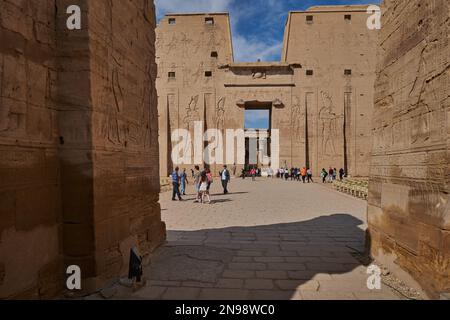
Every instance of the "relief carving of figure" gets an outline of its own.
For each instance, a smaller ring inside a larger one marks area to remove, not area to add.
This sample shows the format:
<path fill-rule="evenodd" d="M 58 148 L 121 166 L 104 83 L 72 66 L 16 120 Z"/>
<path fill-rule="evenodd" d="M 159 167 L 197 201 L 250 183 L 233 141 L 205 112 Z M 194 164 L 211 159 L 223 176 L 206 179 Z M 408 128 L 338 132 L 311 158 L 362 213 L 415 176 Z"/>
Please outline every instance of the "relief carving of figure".
<path fill-rule="evenodd" d="M 166 49 L 166 54 L 169 54 L 171 51 L 176 49 L 178 42 L 178 40 L 176 34 L 174 34 L 169 42 L 165 45 Z"/>
<path fill-rule="evenodd" d="M 182 32 L 181 35 L 181 39 L 180 37 L 179 42 L 183 45 L 183 49 L 185 53 L 186 52 L 192 47 L 193 40 L 189 38 L 188 38 L 187 34 Z"/>
<path fill-rule="evenodd" d="M 185 87 L 189 87 L 193 85 L 193 84 L 197 84 L 201 78 L 203 74 L 204 66 L 203 68 L 203 63 L 200 63 L 194 70 L 185 65 L 183 65 L 184 76 L 183 77 L 183 84 Z"/>
<path fill-rule="evenodd" d="M 200 120 L 200 114 L 198 111 L 198 106 L 197 108 L 199 97 L 199 95 L 197 95 L 192 97 L 186 109 L 186 115 L 183 120 L 183 124 L 184 124 L 186 129 L 189 130 L 194 129 L 194 122 Z"/>
<path fill-rule="evenodd" d="M 292 126 L 294 133 L 294 140 L 298 142 L 301 138 L 302 117 L 301 111 L 301 107 L 299 99 L 297 96 L 293 96 L 292 113 L 292 119 L 291 117 L 292 122 Z"/>
<path fill-rule="evenodd" d="M 322 150 L 323 154 L 328 155 L 332 155 L 336 154 L 336 146 L 335 146 L 337 134 L 337 121 L 339 117 L 334 112 L 334 105 L 331 96 L 326 92 L 321 91 L 323 106 L 319 112 L 320 130 L 322 141 Z"/>
<path fill-rule="evenodd" d="M 107 117 L 104 131 L 105 137 L 110 143 L 118 145 L 122 143 L 118 118 L 118 115 L 122 112 L 124 100 L 122 88 L 120 83 L 119 74 L 119 67 L 115 66 L 112 70 L 111 77 L 111 81 L 109 85 L 111 92 L 112 90 L 113 105 L 111 108 L 107 108 Z"/>
<path fill-rule="evenodd" d="M 223 129 L 224 125 L 225 107 L 226 98 L 225 97 L 221 97 L 223 98 L 220 98 L 217 104 L 216 111 L 216 128 L 221 129 Z"/>

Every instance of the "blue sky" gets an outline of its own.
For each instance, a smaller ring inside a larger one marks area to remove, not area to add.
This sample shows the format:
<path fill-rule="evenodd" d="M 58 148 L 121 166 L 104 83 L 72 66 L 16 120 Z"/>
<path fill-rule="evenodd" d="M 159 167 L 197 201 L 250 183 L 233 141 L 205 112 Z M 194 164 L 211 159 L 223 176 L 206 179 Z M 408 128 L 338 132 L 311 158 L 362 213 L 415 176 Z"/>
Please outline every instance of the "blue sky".
<path fill-rule="evenodd" d="M 230 13 L 232 30 L 235 60 L 236 62 L 253 61 L 260 59 L 264 61 L 279 61 L 281 53 L 284 30 L 287 15 L 290 10 L 305 10 L 311 6 L 318 5 L 378 4 L 380 0 L 156 0 L 157 16 L 159 21 L 167 12 L 178 12 L 182 13 L 191 12 L 220 12 L 225 11 Z"/>
<path fill-rule="evenodd" d="M 380 0 L 155 0 L 158 20 L 162 18 L 166 12 L 176 12 L 182 13 L 193 12 L 230 12 L 235 61 L 238 62 L 255 61 L 259 58 L 263 61 L 280 61 L 285 24 L 289 10 L 304 10 L 315 5 L 338 5 L 361 4 L 379 4 Z M 245 127 L 266 129 L 268 121 L 268 114 L 263 111 L 246 112 Z"/>
<path fill-rule="evenodd" d="M 269 110 L 246 110 L 245 117 L 245 129 L 269 129 L 270 125 L 269 122 L 270 114 Z"/>

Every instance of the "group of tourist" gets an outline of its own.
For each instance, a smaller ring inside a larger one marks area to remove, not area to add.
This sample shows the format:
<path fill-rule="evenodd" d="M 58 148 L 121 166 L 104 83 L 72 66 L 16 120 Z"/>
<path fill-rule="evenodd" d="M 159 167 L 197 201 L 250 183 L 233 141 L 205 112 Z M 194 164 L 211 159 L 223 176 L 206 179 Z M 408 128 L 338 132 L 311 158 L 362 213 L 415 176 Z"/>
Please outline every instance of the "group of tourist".
<path fill-rule="evenodd" d="M 302 167 L 304 168 L 280 168 L 277 173 L 277 178 L 294 181 L 303 181 L 303 183 L 313 183 L 313 173 L 311 169 L 306 167 Z"/>
<path fill-rule="evenodd" d="M 332 183 L 337 180 L 337 176 L 339 173 L 339 178 L 341 182 L 346 175 L 345 171 L 342 167 L 338 172 L 336 168 L 334 168 L 330 167 L 328 171 L 324 168 L 322 169 L 321 173 L 322 183 Z"/>
<path fill-rule="evenodd" d="M 199 166 L 195 166 L 195 171 L 193 168 L 191 171 L 193 182 L 196 192 L 196 196 L 195 203 L 211 203 L 210 190 L 213 180 L 213 176 L 209 168 L 205 168 L 201 171 Z M 189 182 L 186 172 L 184 168 L 181 173 L 179 167 L 176 167 L 171 176 L 173 190 L 172 197 L 172 201 L 176 201 L 177 196 L 179 201 L 183 201 L 182 195 L 186 195 L 186 187 Z M 225 165 L 220 173 L 220 177 L 224 194 L 229 194 L 228 187 L 231 177 L 230 173 L 226 165 Z"/>
<path fill-rule="evenodd" d="M 210 189 L 213 182 L 213 176 L 209 168 L 205 168 L 201 171 L 199 166 L 195 166 L 195 170 L 191 168 L 191 174 L 196 193 L 195 203 L 211 203 Z M 314 183 L 312 169 L 307 167 L 301 168 L 281 168 L 277 170 L 276 177 L 283 180 L 300 181 L 304 183 Z M 181 171 L 177 166 L 171 175 L 173 189 L 172 200 L 176 201 L 177 196 L 180 201 L 183 201 L 182 196 L 186 195 L 186 188 L 189 183 L 186 168 Z M 341 168 L 339 171 L 335 168 L 330 167 L 328 171 L 324 168 L 321 171 L 320 175 L 322 179 L 322 183 L 332 183 L 337 180 L 338 174 L 341 182 L 346 175 L 345 170 Z M 219 174 L 221 182 L 225 195 L 229 193 L 228 188 L 232 175 L 225 164 Z M 256 177 L 261 175 L 261 170 L 255 167 L 248 169 L 248 171 L 243 169 L 241 177 L 245 179 L 246 176 L 250 176 L 254 182 Z M 269 174 L 268 177 L 273 177 L 275 174 Z"/>
<path fill-rule="evenodd" d="M 313 173 L 311 168 L 304 167 L 302 168 L 279 168 L 276 177 L 288 181 L 288 180 L 295 181 L 301 181 L 304 183 L 314 183 L 313 177 Z M 342 181 L 346 174 L 344 169 L 342 167 L 339 171 L 335 168 L 330 167 L 328 171 L 324 168 L 322 170 L 320 175 L 323 183 L 331 183 L 337 180 L 337 176 L 339 175 L 339 179 Z"/>
<path fill-rule="evenodd" d="M 255 181 L 257 176 L 258 177 L 261 176 L 261 175 L 262 172 L 260 168 L 256 167 L 251 167 L 246 170 L 245 168 L 242 169 L 241 174 L 241 178 L 244 179 L 247 177 L 251 177 L 253 181 Z"/>

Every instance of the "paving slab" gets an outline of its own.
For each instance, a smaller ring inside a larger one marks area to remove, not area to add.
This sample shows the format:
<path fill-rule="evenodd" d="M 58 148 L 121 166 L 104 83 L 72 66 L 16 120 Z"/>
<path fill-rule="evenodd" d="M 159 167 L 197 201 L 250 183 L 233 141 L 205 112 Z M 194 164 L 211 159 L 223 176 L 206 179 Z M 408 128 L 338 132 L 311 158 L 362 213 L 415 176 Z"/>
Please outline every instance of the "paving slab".
<path fill-rule="evenodd" d="M 397 295 L 389 288 L 383 285 L 382 290 L 371 291 L 366 287 L 367 276 L 366 267 L 353 257 L 354 250 L 364 248 L 366 221 L 366 201 L 346 196 L 316 184 L 305 185 L 290 181 L 270 180 L 261 179 L 254 183 L 249 180 L 233 179 L 230 186 L 232 194 L 220 195 L 220 189 L 217 183 L 212 185 L 213 205 L 196 204 L 192 201 L 172 202 L 170 193 L 161 193 L 162 216 L 167 225 L 168 242 L 153 255 L 150 265 L 144 268 L 144 276 L 149 280 L 146 287 L 131 294 L 129 298 L 144 299 L 231 299 L 235 300 L 258 299 L 268 300 L 337 299 L 362 299 L 366 300 L 387 299 L 398 299 Z M 192 198 L 193 187 L 189 185 L 187 199 Z"/>

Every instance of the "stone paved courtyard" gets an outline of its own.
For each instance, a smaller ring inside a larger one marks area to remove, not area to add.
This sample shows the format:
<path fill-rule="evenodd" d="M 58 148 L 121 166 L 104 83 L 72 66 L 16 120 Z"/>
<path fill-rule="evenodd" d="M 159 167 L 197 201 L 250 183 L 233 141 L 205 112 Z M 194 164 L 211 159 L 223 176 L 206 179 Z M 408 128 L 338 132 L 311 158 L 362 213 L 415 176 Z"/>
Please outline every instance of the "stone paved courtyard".
<path fill-rule="evenodd" d="M 231 195 L 220 195 L 220 184 L 215 181 L 212 191 L 213 204 L 193 204 L 192 185 L 188 190 L 191 195 L 186 196 L 184 202 L 171 202 L 171 193 L 162 193 L 161 198 L 163 220 L 167 223 L 168 241 L 155 255 L 150 266 L 145 268 L 146 286 L 135 292 L 123 292 L 114 298 L 143 299 L 346 299 L 400 299 L 388 286 L 376 291 L 367 290 L 367 280 L 366 267 L 351 254 L 364 249 L 366 202 L 341 194 L 319 184 L 302 184 L 298 182 L 261 179 L 257 181 L 234 179 L 230 186 Z"/>

